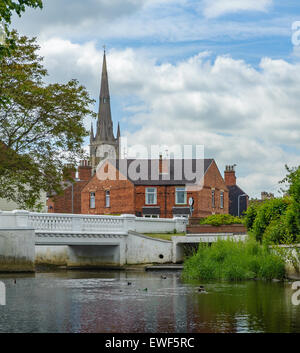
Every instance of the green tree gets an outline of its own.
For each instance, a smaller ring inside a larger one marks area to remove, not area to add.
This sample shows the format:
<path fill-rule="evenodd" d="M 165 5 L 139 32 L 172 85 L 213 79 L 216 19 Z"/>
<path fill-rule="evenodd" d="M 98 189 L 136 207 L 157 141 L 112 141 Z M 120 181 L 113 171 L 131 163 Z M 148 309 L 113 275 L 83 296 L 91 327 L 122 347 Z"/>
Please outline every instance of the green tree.
<path fill-rule="evenodd" d="M 9 27 L 11 23 L 12 14 L 16 13 L 19 17 L 26 9 L 26 7 L 35 8 L 42 8 L 42 0 L 19 0 L 15 1 L 11 0 L 0 0 L 0 60 L 5 56 L 9 56 L 11 51 L 15 47 L 15 43 L 12 36 L 10 36 Z M 0 97 L 0 108 L 8 102 L 9 102 L 9 96 L 2 94 Z"/>
<path fill-rule="evenodd" d="M 12 15 L 15 13 L 19 16 L 26 10 L 26 7 L 37 8 L 41 8 L 42 10 L 43 3 L 42 5 L 42 0 L 19 0 L 15 1 L 11 0 L 0 0 L 0 22 L 3 26 L 3 30 L 5 31 L 8 36 L 9 32 L 8 27 L 11 22 Z M 7 47 L 4 43 L 0 43 L 0 56 L 7 52 L 6 51 Z M 10 39 L 6 44 L 11 44 L 13 43 Z"/>
<path fill-rule="evenodd" d="M 38 47 L 36 39 L 18 35 L 17 31 L 12 31 L 11 36 L 16 45 L 9 56 L 5 56 L 0 59 L 0 97 L 4 94 L 11 97 L 0 111 L 0 180 L 0 196 L 20 203 L 24 207 L 31 208 L 36 207 L 42 190 L 51 194 L 62 190 L 62 176 L 65 164 L 75 165 L 78 158 L 82 158 L 83 153 L 81 147 L 84 138 L 87 134 L 83 124 L 83 119 L 87 116 L 96 116 L 89 108 L 93 102 L 85 88 L 74 79 L 64 84 L 45 84 L 44 80 L 47 73 L 42 63 L 43 58 L 38 55 Z"/>

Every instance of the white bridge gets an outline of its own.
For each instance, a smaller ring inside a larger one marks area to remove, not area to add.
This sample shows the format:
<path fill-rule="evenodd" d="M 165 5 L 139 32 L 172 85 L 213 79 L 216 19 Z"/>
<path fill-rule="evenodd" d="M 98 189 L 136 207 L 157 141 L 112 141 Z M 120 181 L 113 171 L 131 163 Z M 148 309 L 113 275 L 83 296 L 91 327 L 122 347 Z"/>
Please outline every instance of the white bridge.
<path fill-rule="evenodd" d="M 164 219 L 144 218 L 128 214 L 120 216 L 85 215 L 38 213 L 24 211 L 0 212 L 0 271 L 2 262 L 6 261 L 18 267 L 19 262 L 27 263 L 61 265 L 73 267 L 121 266 L 128 264 L 166 263 L 183 261 L 184 247 L 187 244 L 203 242 L 213 242 L 220 238 L 232 237 L 232 234 L 220 234 L 177 236 L 172 236 L 172 242 L 148 237 L 142 233 L 185 233 L 187 220 L 183 218 Z"/>
<path fill-rule="evenodd" d="M 182 218 L 166 219 L 159 219 L 143 218 L 128 214 L 120 216 L 88 215 L 37 213 L 22 211 L 14 211 L 10 212 L 0 212 L 0 256 L 3 251 L 5 257 L 12 257 L 33 258 L 36 263 L 63 265 L 74 267 L 121 266 L 127 264 L 158 263 L 173 262 L 172 249 L 172 242 L 147 237 L 140 233 L 176 233 L 185 232 L 187 220 Z M 17 251 L 13 250 L 8 242 L 13 242 Z M 29 249 L 33 248 L 33 252 Z"/>

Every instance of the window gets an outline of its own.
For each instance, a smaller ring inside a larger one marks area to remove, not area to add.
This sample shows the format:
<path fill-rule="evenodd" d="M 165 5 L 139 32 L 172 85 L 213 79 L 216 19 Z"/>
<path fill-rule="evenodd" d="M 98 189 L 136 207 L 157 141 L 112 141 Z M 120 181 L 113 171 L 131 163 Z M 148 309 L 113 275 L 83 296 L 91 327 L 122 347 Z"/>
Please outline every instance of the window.
<path fill-rule="evenodd" d="M 220 196 L 220 208 L 224 208 L 224 193 L 225 192 L 221 191 Z"/>
<path fill-rule="evenodd" d="M 90 195 L 90 208 L 95 208 L 95 192 L 91 192 Z"/>
<path fill-rule="evenodd" d="M 148 206 L 149 205 L 157 204 L 157 189 L 155 188 L 146 188 L 146 192 L 145 196 L 146 198 L 145 202 Z"/>
<path fill-rule="evenodd" d="M 159 218 L 159 215 L 155 214 L 148 214 L 146 215 L 142 216 L 145 218 Z"/>
<path fill-rule="evenodd" d="M 215 190 L 212 190 L 212 208 L 215 208 Z"/>
<path fill-rule="evenodd" d="M 105 193 L 105 207 L 110 207 L 110 192 L 108 189 Z"/>
<path fill-rule="evenodd" d="M 178 187 L 177 189 L 176 187 L 175 202 L 177 204 L 186 204 L 187 202 L 187 197 L 185 187 Z"/>
<path fill-rule="evenodd" d="M 185 214 L 176 214 L 178 215 L 174 214 L 173 213 L 173 218 L 183 218 L 188 219 L 189 217 L 189 215 Z"/>

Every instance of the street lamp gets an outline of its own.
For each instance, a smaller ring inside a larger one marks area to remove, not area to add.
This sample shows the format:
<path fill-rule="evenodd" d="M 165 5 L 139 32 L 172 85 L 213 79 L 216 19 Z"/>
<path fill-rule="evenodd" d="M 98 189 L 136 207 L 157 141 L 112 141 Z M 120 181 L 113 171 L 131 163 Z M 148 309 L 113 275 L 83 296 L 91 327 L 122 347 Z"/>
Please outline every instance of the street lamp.
<path fill-rule="evenodd" d="M 240 215 L 240 197 L 243 197 L 248 195 L 246 194 L 240 194 L 242 195 L 238 195 L 238 218 Z"/>

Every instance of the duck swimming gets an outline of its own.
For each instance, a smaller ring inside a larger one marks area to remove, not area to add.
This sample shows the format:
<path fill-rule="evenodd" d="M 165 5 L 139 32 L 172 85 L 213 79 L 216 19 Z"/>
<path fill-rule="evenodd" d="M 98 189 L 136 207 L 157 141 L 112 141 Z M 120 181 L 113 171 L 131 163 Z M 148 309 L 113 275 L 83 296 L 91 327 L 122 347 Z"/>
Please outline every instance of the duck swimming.
<path fill-rule="evenodd" d="M 203 293 L 207 293 L 204 287 L 204 286 L 201 285 L 200 287 L 199 285 L 198 292 Z"/>

